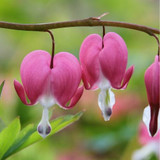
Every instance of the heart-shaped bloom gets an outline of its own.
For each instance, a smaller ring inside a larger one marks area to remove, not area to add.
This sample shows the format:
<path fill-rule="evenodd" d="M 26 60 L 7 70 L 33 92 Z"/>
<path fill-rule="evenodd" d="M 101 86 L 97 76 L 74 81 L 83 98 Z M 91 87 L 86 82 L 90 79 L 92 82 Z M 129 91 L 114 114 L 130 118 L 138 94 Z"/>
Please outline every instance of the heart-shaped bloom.
<path fill-rule="evenodd" d="M 103 39 L 97 34 L 92 34 L 87 37 L 83 42 L 80 49 L 80 59 L 82 71 L 82 77 L 84 84 L 84 85 L 87 90 L 100 88 L 101 90 L 98 99 L 98 103 L 103 115 L 105 121 L 109 120 L 112 112 L 112 108 L 115 103 L 115 98 L 113 93 L 110 88 L 118 89 L 122 89 L 126 88 L 129 81 L 132 75 L 134 68 L 132 65 L 126 72 L 127 63 L 128 59 L 128 54 L 126 45 L 123 39 L 117 34 L 113 32 L 106 33 Z"/>
<path fill-rule="evenodd" d="M 77 102 L 80 98 L 83 92 L 83 87 L 78 87 L 80 83 L 81 79 L 81 70 L 80 65 L 76 57 L 69 53 L 65 52 L 60 52 L 54 56 L 53 67 L 51 70 L 50 65 L 51 57 L 48 52 L 41 50 L 37 50 L 30 53 L 23 59 L 20 70 L 22 85 L 17 81 L 14 81 L 14 85 L 17 93 L 23 103 L 27 105 L 33 105 L 39 102 L 43 107 L 43 113 L 41 121 L 38 126 L 38 131 L 43 138 L 51 132 L 51 127 L 48 120 L 48 109 L 55 104 L 56 104 L 65 109 L 72 108 Z M 27 96 L 30 102 L 26 101 L 26 96 Z M 69 106 L 65 105 L 70 101 Z"/>
<path fill-rule="evenodd" d="M 160 63 L 158 55 L 157 57 L 156 55 L 154 63 L 149 66 L 145 73 L 145 78 L 144 76 L 145 82 L 149 104 L 144 110 L 143 116 L 143 120 L 146 125 L 152 136 L 154 136 L 157 131 L 157 128 L 160 129 L 160 115 L 157 114 L 159 114 L 160 106 Z"/>
<path fill-rule="evenodd" d="M 157 157 L 158 158 L 160 159 L 160 150 L 159 146 L 160 136 L 160 129 L 158 132 L 156 135 L 157 136 L 152 137 L 149 135 L 148 130 L 146 126 L 147 125 L 143 125 L 145 124 L 143 123 L 140 124 L 139 133 L 139 142 L 143 147 L 135 151 L 132 156 L 132 160 L 143 160 L 147 159 L 154 153 Z"/>

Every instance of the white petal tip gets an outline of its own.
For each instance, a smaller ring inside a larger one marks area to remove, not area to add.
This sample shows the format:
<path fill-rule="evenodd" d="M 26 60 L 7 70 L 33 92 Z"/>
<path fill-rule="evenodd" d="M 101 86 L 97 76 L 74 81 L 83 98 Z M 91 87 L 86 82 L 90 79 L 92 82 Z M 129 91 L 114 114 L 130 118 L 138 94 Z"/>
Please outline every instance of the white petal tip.
<path fill-rule="evenodd" d="M 109 121 L 111 119 L 109 118 L 105 118 L 104 116 L 104 121 Z"/>
<path fill-rule="evenodd" d="M 106 108 L 103 113 L 102 113 L 105 121 L 109 121 L 112 113 L 112 109 L 110 108 Z"/>
<path fill-rule="evenodd" d="M 37 130 L 41 137 L 46 138 L 44 137 L 48 136 L 51 131 L 51 126 L 48 120 L 49 119 L 48 116 L 48 108 L 44 108 L 43 111 L 42 118 L 37 128 Z"/>
<path fill-rule="evenodd" d="M 113 92 L 112 93 L 111 89 L 107 89 L 109 90 L 101 90 L 101 91 L 98 98 L 98 103 L 105 121 L 109 121 L 112 113 L 112 108 L 115 103 L 115 98 Z"/>
<path fill-rule="evenodd" d="M 39 124 L 37 128 L 37 130 L 41 137 L 44 138 L 49 135 L 49 134 L 51 131 L 51 126 L 49 124 L 45 125 Z"/>

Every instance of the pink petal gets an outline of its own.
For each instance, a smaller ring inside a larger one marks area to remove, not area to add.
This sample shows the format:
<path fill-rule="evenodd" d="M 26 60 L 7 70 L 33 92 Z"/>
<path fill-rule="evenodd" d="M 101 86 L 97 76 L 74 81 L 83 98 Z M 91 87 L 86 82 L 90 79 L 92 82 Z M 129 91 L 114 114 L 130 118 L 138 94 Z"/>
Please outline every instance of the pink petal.
<path fill-rule="evenodd" d="M 83 93 L 84 87 L 82 86 L 78 88 L 75 94 L 72 98 L 69 105 L 67 107 L 66 105 L 60 106 L 64 109 L 70 109 L 74 107 L 77 103 L 81 97 Z"/>
<path fill-rule="evenodd" d="M 21 73 L 22 82 L 24 87 L 24 91 L 29 99 L 31 103 L 31 104 L 35 103 L 38 99 L 50 86 L 48 78 L 50 73 L 50 61 L 51 57 L 49 53 L 45 51 L 39 50 L 37 50 L 30 53 L 24 58 L 22 62 L 20 71 Z M 25 102 L 24 100 L 23 102 Z"/>
<path fill-rule="evenodd" d="M 145 145 L 148 143 L 152 142 L 153 141 L 157 141 L 158 143 L 160 136 L 160 129 L 158 132 L 156 135 L 157 136 L 151 137 L 148 133 L 148 131 L 146 125 L 143 123 L 141 123 L 139 129 L 139 138 L 140 144 Z"/>
<path fill-rule="evenodd" d="M 159 110 L 159 106 L 158 105 L 156 106 L 150 106 L 151 114 L 151 119 L 149 125 L 149 130 L 152 136 L 152 137 L 156 134 L 158 127 L 158 118 Z"/>
<path fill-rule="evenodd" d="M 26 105 L 32 105 L 36 102 L 28 103 L 25 96 L 25 92 L 23 86 L 16 80 L 14 80 L 14 86 L 16 91 L 22 102 Z"/>
<path fill-rule="evenodd" d="M 124 41 L 118 34 L 112 32 L 108 32 L 104 37 L 104 47 L 100 53 L 99 56 L 100 63 L 102 70 L 102 72 L 107 79 L 111 82 L 112 86 L 121 86 L 121 83 L 124 77 L 127 64 L 128 56 L 127 47 Z"/>
<path fill-rule="evenodd" d="M 61 106 L 65 106 L 69 100 L 73 99 L 72 98 L 76 93 L 76 92 L 81 80 L 81 70 L 80 65 L 76 57 L 69 53 L 65 52 L 61 52 L 57 54 L 56 54 L 54 58 L 54 64 L 53 69 L 52 69 L 50 78 L 51 84 L 51 90 L 53 95 Z"/>
<path fill-rule="evenodd" d="M 159 95 L 160 89 L 160 62 L 158 60 L 158 56 L 156 56 L 155 59 L 154 63 L 150 65 L 148 69 L 146 70 L 144 80 L 145 78 L 145 82 L 147 93 L 148 99 L 150 106 L 154 105 L 158 105 L 158 103 L 160 108 L 160 93 Z"/>
<path fill-rule="evenodd" d="M 84 83 L 86 89 L 92 89 L 96 87 L 94 86 L 98 80 L 100 75 L 100 69 L 98 55 L 100 51 L 102 48 L 102 38 L 97 34 L 92 34 L 88 36 L 83 42 L 80 49 L 80 59 L 83 77 L 82 76 Z"/>
<path fill-rule="evenodd" d="M 82 68 L 82 78 L 84 85 L 84 86 L 87 90 L 91 89 L 91 87 L 88 81 L 87 82 L 86 74 L 85 76 L 84 72 Z"/>
<path fill-rule="evenodd" d="M 96 85 L 95 83 L 94 86 L 90 86 L 90 84 L 87 80 L 86 76 L 83 71 L 82 69 L 82 78 L 84 85 L 84 87 L 88 90 L 92 89 L 93 90 L 97 89 L 99 87 L 97 85 L 99 84 Z"/>
<path fill-rule="evenodd" d="M 114 88 L 119 89 L 125 89 L 127 86 L 132 75 L 134 70 L 134 66 L 130 66 L 132 67 L 129 67 L 124 76 L 123 82 L 121 86 L 120 87 L 118 86 L 113 86 Z"/>

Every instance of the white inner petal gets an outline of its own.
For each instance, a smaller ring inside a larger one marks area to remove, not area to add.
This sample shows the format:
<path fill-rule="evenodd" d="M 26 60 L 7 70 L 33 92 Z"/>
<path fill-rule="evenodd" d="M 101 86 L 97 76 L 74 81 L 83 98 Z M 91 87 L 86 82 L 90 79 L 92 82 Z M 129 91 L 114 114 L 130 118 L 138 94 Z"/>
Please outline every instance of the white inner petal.
<path fill-rule="evenodd" d="M 39 102 L 43 107 L 48 108 L 49 108 L 55 104 L 56 104 L 56 101 L 53 96 L 46 95 L 44 96 L 43 96 L 39 98 Z"/>
<path fill-rule="evenodd" d="M 56 105 L 56 102 L 53 96 L 45 95 L 43 95 L 43 96 L 39 98 L 39 102 L 43 107 L 43 112 L 41 120 L 37 128 L 38 133 L 44 138 L 49 134 L 51 130 L 51 126 L 49 122 L 49 118 L 48 113 L 49 108 L 53 106 L 55 103 Z"/>
<path fill-rule="evenodd" d="M 109 81 L 109 80 L 106 79 L 103 75 L 104 74 L 101 74 L 100 83 L 99 82 L 98 86 L 101 90 L 98 97 L 98 104 L 100 108 L 105 121 L 108 121 L 109 120 L 112 113 L 112 109 L 114 104 L 115 104 L 115 98 L 114 94 L 111 90 L 111 85 Z"/>
<path fill-rule="evenodd" d="M 43 108 L 43 111 L 42 118 L 37 128 L 39 134 L 44 138 L 49 134 L 51 130 L 51 126 L 49 122 L 48 112 L 48 108 Z"/>
<path fill-rule="evenodd" d="M 134 152 L 132 156 L 132 160 L 143 160 L 149 158 L 150 155 L 154 153 L 155 153 L 158 158 L 159 154 L 159 143 L 157 142 L 152 142 L 150 143 L 149 143 L 140 149 Z"/>
<path fill-rule="evenodd" d="M 147 128 L 149 135 L 151 136 L 150 132 L 149 131 L 149 125 L 151 117 L 150 108 L 149 104 L 144 110 L 143 115 L 143 121 L 145 124 Z M 160 130 L 160 113 L 159 111 L 158 120 L 158 125 L 157 133 L 155 135 L 158 133 L 158 130 Z"/>
<path fill-rule="evenodd" d="M 150 115 L 150 106 L 149 105 L 144 109 L 143 116 L 143 121 L 145 124 L 147 128 L 149 134 L 150 134 L 149 130 L 149 125 L 151 116 Z M 150 136 L 151 136 L 152 135 L 150 135 Z"/>
<path fill-rule="evenodd" d="M 111 109 L 115 103 L 115 95 L 114 94 L 111 90 L 111 87 L 109 90 L 110 101 L 109 99 L 109 106 L 111 106 Z"/>
<path fill-rule="evenodd" d="M 103 75 L 99 76 L 101 77 L 100 80 L 100 84 L 99 82 L 98 86 L 101 90 L 105 90 L 111 88 L 111 84 L 110 84 L 109 80 L 107 80 Z"/>
<path fill-rule="evenodd" d="M 111 88 L 107 89 L 101 89 L 101 92 L 99 93 L 98 100 L 98 104 L 101 110 L 105 121 L 108 121 L 109 120 L 112 113 L 112 109 L 114 104 L 115 104 L 115 99 L 114 94 L 111 90 Z"/>

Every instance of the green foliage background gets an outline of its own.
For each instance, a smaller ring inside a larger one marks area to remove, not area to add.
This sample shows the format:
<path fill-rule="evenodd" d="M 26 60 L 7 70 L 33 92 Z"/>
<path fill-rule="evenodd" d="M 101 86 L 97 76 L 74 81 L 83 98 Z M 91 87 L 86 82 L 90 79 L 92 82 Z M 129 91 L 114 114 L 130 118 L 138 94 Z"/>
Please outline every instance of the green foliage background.
<path fill-rule="evenodd" d="M 116 103 L 114 112 L 110 122 L 104 122 L 97 104 L 97 99 L 98 91 L 86 91 L 75 108 L 69 111 L 64 111 L 57 106 L 51 110 L 52 113 L 51 120 L 61 115 L 72 113 L 85 109 L 86 111 L 81 120 L 80 120 L 73 125 L 58 133 L 16 154 L 9 158 L 11 160 L 40 160 L 44 159 L 51 160 L 68 160 L 72 159 L 81 160 L 113 160 L 126 159 L 130 159 L 134 150 L 139 148 L 138 136 L 138 127 L 141 120 L 143 108 L 148 105 L 144 83 L 144 73 L 147 67 L 152 63 L 157 52 L 157 45 L 155 39 L 144 33 L 127 29 L 110 27 L 106 27 L 106 32 L 115 31 L 123 37 L 128 47 L 129 57 L 128 66 L 135 64 L 135 71 L 127 89 L 123 91 L 114 91 L 116 95 Z M 23 23 L 40 23 L 62 21 L 72 20 L 98 16 L 105 12 L 111 13 L 102 19 L 104 20 L 124 21 L 126 22 L 135 23 L 157 28 L 159 27 L 159 16 L 158 0 L 34 0 L 13 0 L 0 0 L 0 21 L 5 21 Z M 21 62 L 26 54 L 34 50 L 41 49 L 51 52 L 51 41 L 48 33 L 21 31 L 9 30 L 0 28 L 0 85 L 5 78 L 5 84 L 0 103 L 0 131 L 6 125 L 10 123 L 15 117 L 20 116 L 22 128 L 31 123 L 38 124 L 41 117 L 42 108 L 39 105 L 28 107 L 22 104 L 15 91 L 13 85 L 13 80 L 16 79 L 20 81 L 20 76 L 19 71 Z M 85 37 L 92 33 L 102 34 L 102 27 L 78 27 L 76 28 L 68 28 L 52 30 L 55 37 L 56 49 L 56 53 L 62 51 L 66 51 L 71 53 L 78 57 L 80 45 Z"/>

